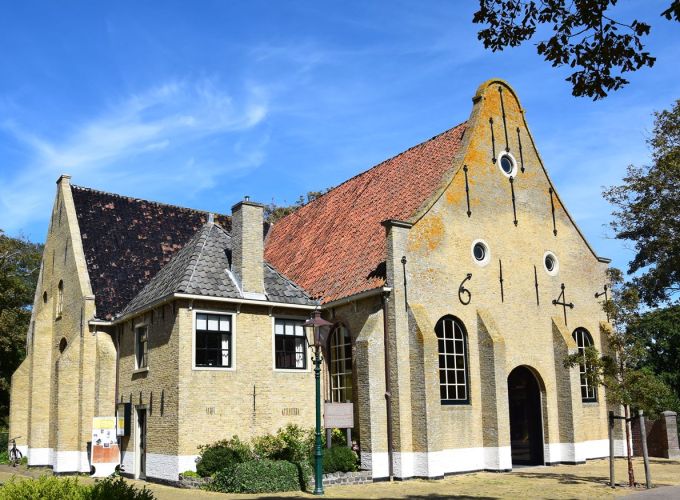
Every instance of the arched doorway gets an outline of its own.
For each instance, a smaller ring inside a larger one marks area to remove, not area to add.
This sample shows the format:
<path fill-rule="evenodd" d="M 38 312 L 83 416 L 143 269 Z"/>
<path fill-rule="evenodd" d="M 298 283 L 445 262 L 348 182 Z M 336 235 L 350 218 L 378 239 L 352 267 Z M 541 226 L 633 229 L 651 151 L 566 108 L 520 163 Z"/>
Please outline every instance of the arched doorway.
<path fill-rule="evenodd" d="M 513 465 L 535 465 L 544 463 L 543 450 L 543 432 L 541 402 L 541 391 L 538 380 L 532 371 L 523 365 L 514 369 L 508 377 L 508 388 L 511 450 Z"/>

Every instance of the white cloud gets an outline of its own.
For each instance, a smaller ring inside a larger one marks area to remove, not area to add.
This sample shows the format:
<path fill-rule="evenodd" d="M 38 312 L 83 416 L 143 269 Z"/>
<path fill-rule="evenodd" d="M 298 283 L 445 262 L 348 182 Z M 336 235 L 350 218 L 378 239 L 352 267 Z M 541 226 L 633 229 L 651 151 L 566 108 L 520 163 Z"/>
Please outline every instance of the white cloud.
<path fill-rule="evenodd" d="M 170 188 L 189 184 L 203 173 L 206 178 L 196 186 L 214 185 L 215 175 L 252 168 L 263 161 L 263 153 L 258 151 L 240 152 L 238 137 L 261 122 L 268 115 L 267 97 L 261 87 L 252 84 L 238 100 L 224 91 L 213 81 L 204 80 L 196 82 L 169 82 L 138 94 L 129 95 L 102 112 L 99 116 L 78 124 L 58 139 L 37 136 L 13 121 L 5 121 L 0 127 L 27 150 L 26 162 L 7 176 L 0 188 L 0 227 L 12 232 L 38 219 L 43 219 L 50 209 L 53 197 L 53 182 L 62 173 L 70 173 L 78 184 L 99 186 L 106 179 L 106 189 L 130 192 L 130 186 L 151 182 L 155 183 L 156 191 L 164 186 Z M 219 167 L 209 162 L 202 164 L 192 156 L 190 168 L 186 168 L 188 159 L 180 154 L 175 158 L 171 155 L 191 148 L 200 152 L 202 143 L 227 134 L 234 134 L 236 146 L 230 146 L 226 140 L 223 147 L 233 152 Z M 171 163 L 156 168 L 160 154 Z M 256 146 L 264 147 L 261 141 Z"/>

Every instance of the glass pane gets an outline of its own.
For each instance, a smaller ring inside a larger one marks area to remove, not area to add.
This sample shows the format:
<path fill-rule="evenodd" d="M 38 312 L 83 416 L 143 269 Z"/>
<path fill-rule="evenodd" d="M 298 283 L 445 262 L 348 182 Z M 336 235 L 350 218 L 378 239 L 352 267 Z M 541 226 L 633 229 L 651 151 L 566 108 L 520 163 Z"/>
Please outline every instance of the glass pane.
<path fill-rule="evenodd" d="M 283 323 L 278 320 L 276 320 L 275 325 L 275 334 L 278 335 L 283 335 L 284 333 L 284 327 Z"/>
<path fill-rule="evenodd" d="M 286 323 L 285 328 L 285 335 L 290 335 L 290 336 L 294 335 L 294 325 L 290 323 Z"/>
<path fill-rule="evenodd" d="M 206 333 L 197 333 L 196 336 L 196 342 L 197 348 L 203 348 L 207 347 Z"/>
<path fill-rule="evenodd" d="M 440 384 L 445 384 L 446 382 L 446 372 L 445 370 L 441 370 L 439 371 L 440 379 Z"/>
<path fill-rule="evenodd" d="M 221 334 L 221 347 L 224 351 L 224 349 L 229 349 L 229 337 L 231 337 L 227 334 Z"/>
<path fill-rule="evenodd" d="M 295 323 L 295 335 L 298 336 L 304 336 L 304 329 L 301 323 L 297 323 L 296 325 Z"/>
<path fill-rule="evenodd" d="M 442 385 L 441 387 L 440 385 L 440 398 L 443 400 L 449 399 L 447 397 L 447 391 L 446 386 Z"/>
<path fill-rule="evenodd" d="M 446 367 L 445 358 L 445 356 L 444 355 L 440 355 L 439 358 L 439 367 L 443 369 L 444 368 Z"/>
<path fill-rule="evenodd" d="M 203 314 L 197 314 L 196 319 L 197 323 L 196 328 L 199 330 L 205 330 L 207 327 L 207 315 Z"/>
<path fill-rule="evenodd" d="M 220 331 L 230 331 L 230 318 L 226 316 L 222 316 L 221 318 L 220 316 Z"/>
<path fill-rule="evenodd" d="M 196 351 L 196 366 L 204 366 L 206 363 L 206 351 L 202 349 L 200 349 Z"/>
<path fill-rule="evenodd" d="M 222 353 L 222 366 L 227 367 L 230 365 L 229 360 L 229 351 L 227 350 L 223 350 Z"/>
<path fill-rule="evenodd" d="M 219 330 L 219 317 L 217 316 L 210 315 L 208 318 L 208 324 L 207 329 L 216 331 Z"/>

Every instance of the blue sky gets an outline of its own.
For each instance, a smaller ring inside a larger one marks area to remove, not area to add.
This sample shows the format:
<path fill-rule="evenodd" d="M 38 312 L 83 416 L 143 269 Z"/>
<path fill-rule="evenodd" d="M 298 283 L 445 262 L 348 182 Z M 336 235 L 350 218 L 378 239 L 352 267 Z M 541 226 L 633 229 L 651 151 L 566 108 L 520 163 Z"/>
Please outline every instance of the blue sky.
<path fill-rule="evenodd" d="M 59 173 L 70 173 L 74 184 L 185 206 L 228 213 L 232 204 L 247 194 L 261 202 L 293 203 L 300 194 L 334 185 L 363 170 L 468 118 L 476 86 L 490 77 L 504 77 L 518 91 L 540 151 L 562 198 L 598 253 L 613 258 L 616 266 L 625 267 L 633 251 L 614 239 L 606 227 L 611 209 L 601 197 L 601 186 L 619 183 L 627 164 L 648 164 L 652 111 L 667 108 L 680 96 L 680 26 L 658 16 L 669 0 L 621 0 L 616 13 L 625 21 L 636 17 L 653 25 L 646 47 L 658 58 L 655 67 L 629 76 L 632 84 L 601 102 L 573 98 L 564 79 L 569 72 L 552 68 L 537 55 L 532 44 L 495 54 L 483 49 L 471 21 L 477 1 L 300 1 L 227 1 L 3 2 L 0 17 L 0 228 L 43 242 Z"/>

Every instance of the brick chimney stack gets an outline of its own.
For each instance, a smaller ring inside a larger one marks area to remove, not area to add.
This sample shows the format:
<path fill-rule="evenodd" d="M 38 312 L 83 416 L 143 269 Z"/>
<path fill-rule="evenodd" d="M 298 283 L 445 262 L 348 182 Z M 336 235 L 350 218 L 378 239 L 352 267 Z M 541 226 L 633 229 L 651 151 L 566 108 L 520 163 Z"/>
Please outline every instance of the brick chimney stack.
<path fill-rule="evenodd" d="M 252 202 L 247 195 L 243 200 L 232 207 L 232 257 L 231 270 L 240 284 L 244 297 L 261 299 L 265 298 L 264 281 L 263 255 L 264 251 L 263 232 L 264 205 Z"/>

